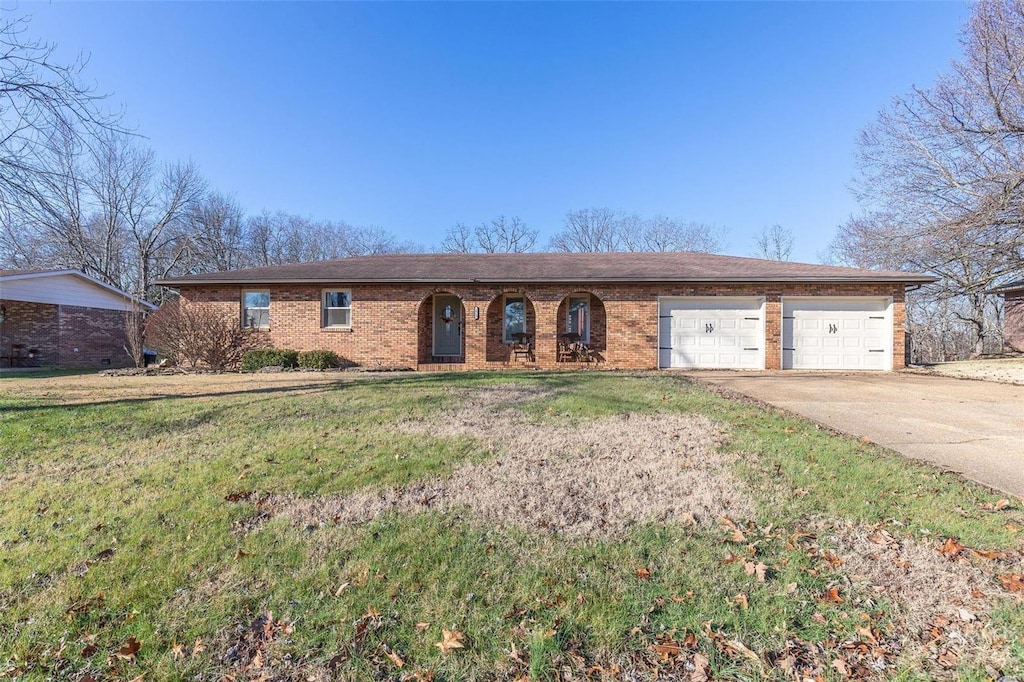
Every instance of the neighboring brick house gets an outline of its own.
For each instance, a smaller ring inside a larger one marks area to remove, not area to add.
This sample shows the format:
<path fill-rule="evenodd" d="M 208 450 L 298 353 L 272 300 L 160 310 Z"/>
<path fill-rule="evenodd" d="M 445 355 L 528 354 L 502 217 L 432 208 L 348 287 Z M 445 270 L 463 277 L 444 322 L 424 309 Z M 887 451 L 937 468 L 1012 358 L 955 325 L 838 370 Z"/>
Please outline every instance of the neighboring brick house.
<path fill-rule="evenodd" d="M 1024 353 L 1024 280 L 1019 280 L 1000 287 L 990 292 L 1002 295 L 1004 299 L 1004 306 L 1003 310 L 1004 318 L 1004 349 Z"/>
<path fill-rule="evenodd" d="M 136 299 L 125 292 L 75 270 L 0 270 L 0 366 L 52 366 L 72 368 L 96 368 L 126 366 L 133 363 L 126 350 L 126 311 L 155 309 L 152 304 Z"/>
<path fill-rule="evenodd" d="M 518 364 L 548 368 L 575 366 L 580 356 L 560 353 L 560 344 L 580 337 L 589 357 L 608 368 L 890 369 L 904 367 L 906 287 L 934 280 L 929 276 L 682 252 L 660 253 L 411 254 L 371 256 L 187 276 L 158 282 L 177 289 L 185 303 L 219 307 L 245 325 L 266 329 L 275 347 L 300 350 L 329 349 L 360 365 L 406 366 L 419 369 L 458 368 L 497 368 Z M 527 335 L 531 353 L 513 353 L 517 334 Z"/>

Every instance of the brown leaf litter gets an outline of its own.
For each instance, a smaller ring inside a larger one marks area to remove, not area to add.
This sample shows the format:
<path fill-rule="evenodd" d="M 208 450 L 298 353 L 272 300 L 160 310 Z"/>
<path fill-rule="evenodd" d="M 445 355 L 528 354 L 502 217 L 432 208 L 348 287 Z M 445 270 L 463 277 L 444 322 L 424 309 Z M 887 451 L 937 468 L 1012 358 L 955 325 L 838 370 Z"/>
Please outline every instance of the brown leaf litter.
<path fill-rule="evenodd" d="M 568 425 L 529 418 L 517 407 L 525 401 L 543 396 L 547 391 L 512 384 L 470 392 L 456 408 L 444 410 L 428 419 L 402 423 L 402 431 L 443 437 L 472 436 L 484 441 L 498 456 L 484 463 L 463 465 L 446 478 L 418 481 L 398 489 L 359 491 L 350 495 L 313 498 L 267 496 L 260 500 L 261 511 L 286 517 L 299 527 L 363 523 L 389 511 L 404 511 L 468 509 L 482 522 L 551 532 L 571 537 L 598 538 L 622 536 L 632 526 L 650 522 L 713 525 L 722 514 L 749 516 L 754 512 L 742 482 L 728 470 L 736 455 L 722 452 L 723 430 L 703 415 L 659 414 L 648 415 L 626 414 Z"/>
<path fill-rule="evenodd" d="M 854 593 L 860 596 L 861 606 L 870 606 L 871 602 L 883 600 L 892 604 L 893 633 L 899 637 L 904 660 L 918 658 L 926 665 L 932 666 L 931 673 L 939 677 L 952 659 L 973 659 L 983 665 L 1003 666 L 1010 652 L 1005 642 L 989 626 L 988 612 L 995 597 L 1005 597 L 993 577 L 996 572 L 1021 569 L 1021 556 L 1000 556 L 999 561 L 985 558 L 989 553 L 966 551 L 954 540 L 941 541 L 891 534 L 882 528 L 861 523 L 837 521 L 831 524 L 828 541 L 843 562 L 835 569 L 848 578 Z"/>

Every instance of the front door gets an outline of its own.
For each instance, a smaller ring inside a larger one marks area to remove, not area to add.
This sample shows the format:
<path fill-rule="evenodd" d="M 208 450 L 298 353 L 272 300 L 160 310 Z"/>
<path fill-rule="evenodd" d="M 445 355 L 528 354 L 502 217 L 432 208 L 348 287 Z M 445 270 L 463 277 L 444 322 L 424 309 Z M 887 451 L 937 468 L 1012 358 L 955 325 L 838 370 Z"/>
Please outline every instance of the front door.
<path fill-rule="evenodd" d="M 462 304 L 460 299 L 453 295 L 442 294 L 434 296 L 433 335 L 433 355 L 438 356 L 462 356 Z"/>

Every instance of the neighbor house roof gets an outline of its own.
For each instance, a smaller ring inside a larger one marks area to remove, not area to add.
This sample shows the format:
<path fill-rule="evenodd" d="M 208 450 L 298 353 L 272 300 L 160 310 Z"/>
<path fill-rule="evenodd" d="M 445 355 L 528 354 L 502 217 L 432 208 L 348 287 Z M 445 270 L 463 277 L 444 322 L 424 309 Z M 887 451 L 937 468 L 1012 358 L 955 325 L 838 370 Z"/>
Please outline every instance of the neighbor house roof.
<path fill-rule="evenodd" d="M 473 283 L 587 282 L 752 281 L 790 281 L 895 282 L 918 283 L 935 281 L 934 277 L 916 273 L 871 270 L 688 252 L 661 253 L 528 253 L 506 254 L 405 254 L 362 256 L 333 260 L 192 275 L 160 280 L 157 284 L 179 286 L 204 284 L 345 283 Z"/>
<path fill-rule="evenodd" d="M 1013 281 L 990 290 L 985 293 L 993 293 L 997 294 L 1014 293 L 1021 291 L 1024 291 L 1024 279 Z"/>
<path fill-rule="evenodd" d="M 41 281 L 55 278 L 72 277 L 90 286 L 97 287 L 108 293 L 122 298 L 129 302 L 128 305 L 134 304 L 148 310 L 155 310 L 157 306 L 142 299 L 136 297 L 121 289 L 74 269 L 52 269 L 50 270 L 0 270 L 0 298 L 5 298 L 4 284 L 8 284 L 7 289 L 9 293 L 13 283 L 37 279 Z M 30 299 L 36 302 L 61 303 L 60 298 L 49 299 L 34 296 Z"/>

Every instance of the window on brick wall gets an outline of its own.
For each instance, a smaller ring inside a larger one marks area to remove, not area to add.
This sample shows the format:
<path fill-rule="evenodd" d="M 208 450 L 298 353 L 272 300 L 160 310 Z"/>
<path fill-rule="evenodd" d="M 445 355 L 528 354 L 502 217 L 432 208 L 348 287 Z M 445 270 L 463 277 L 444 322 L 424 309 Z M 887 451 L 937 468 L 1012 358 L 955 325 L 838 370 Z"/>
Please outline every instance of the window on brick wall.
<path fill-rule="evenodd" d="M 347 328 L 351 326 L 351 292 L 347 290 L 324 290 L 322 298 L 322 327 L 327 328 Z"/>
<path fill-rule="evenodd" d="M 248 328 L 269 328 L 270 322 L 270 293 L 266 290 L 251 290 L 242 292 L 242 326 Z"/>
<path fill-rule="evenodd" d="M 526 328 L 525 301 L 523 296 L 509 295 L 505 297 L 504 316 L 504 343 L 511 343 L 515 341 L 512 335 L 524 333 L 528 333 Z"/>

